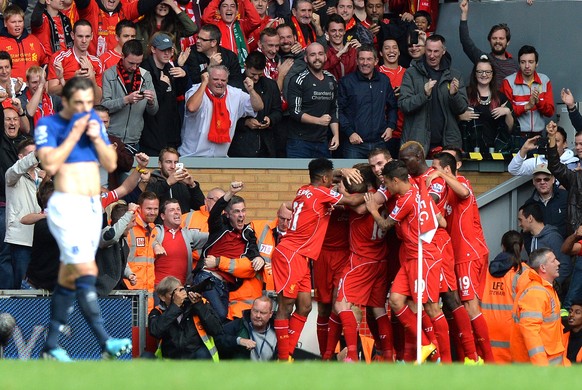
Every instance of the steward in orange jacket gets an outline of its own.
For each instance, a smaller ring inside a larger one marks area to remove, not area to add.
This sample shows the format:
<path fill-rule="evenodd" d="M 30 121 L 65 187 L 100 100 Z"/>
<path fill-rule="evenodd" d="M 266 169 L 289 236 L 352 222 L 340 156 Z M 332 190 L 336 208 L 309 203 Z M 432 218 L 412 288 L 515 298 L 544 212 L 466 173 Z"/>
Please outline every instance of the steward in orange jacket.
<path fill-rule="evenodd" d="M 128 288 L 134 290 L 146 290 L 150 293 L 154 293 L 155 283 L 155 273 L 154 269 L 155 255 L 153 249 L 153 245 L 157 236 L 157 232 L 153 223 L 146 223 L 139 214 L 136 217 L 136 224 L 129 232 L 127 239 L 128 247 L 129 245 L 128 265 L 132 273 L 136 274 L 137 282 L 135 286 L 129 285 Z M 154 307 L 153 297 L 148 300 L 148 314 Z"/>
<path fill-rule="evenodd" d="M 495 363 L 502 364 L 511 363 L 510 342 L 510 338 L 513 321 L 513 306 L 518 285 L 522 291 L 525 285 L 529 280 L 525 275 L 530 268 L 523 262 L 520 267 L 512 260 L 513 256 L 507 252 L 501 252 L 489 265 L 485 283 L 481 303 L 481 312 L 487 323 L 490 339 L 492 351 L 495 359 Z"/>
<path fill-rule="evenodd" d="M 523 291 L 517 291 L 516 299 L 513 307 L 514 319 L 510 341 L 510 349 L 513 362 L 530 362 L 536 365 L 565 365 L 565 354 L 566 350 L 563 340 L 563 329 L 560 313 L 560 302 L 557 294 L 552 285 L 553 281 L 559 276 L 558 268 L 559 263 L 552 251 L 547 248 L 542 248 L 532 252 L 529 261 L 532 268 L 527 273 L 529 280 Z"/>

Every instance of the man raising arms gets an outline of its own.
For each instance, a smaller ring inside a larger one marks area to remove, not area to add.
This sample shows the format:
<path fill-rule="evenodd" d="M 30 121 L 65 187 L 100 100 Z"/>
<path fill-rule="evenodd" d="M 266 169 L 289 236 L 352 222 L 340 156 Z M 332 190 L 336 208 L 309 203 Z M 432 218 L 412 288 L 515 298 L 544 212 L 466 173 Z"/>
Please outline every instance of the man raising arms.
<path fill-rule="evenodd" d="M 43 118 L 39 121 L 36 131 L 38 156 L 48 174 L 55 177 L 55 191 L 47 206 L 49 229 L 59 244 L 61 261 L 57 286 L 54 291 L 51 306 L 51 319 L 43 356 L 61 361 L 70 361 L 68 354 L 57 345 L 60 332 L 64 327 L 76 296 L 82 313 L 98 340 L 104 356 L 118 356 L 131 350 L 131 339 L 111 339 L 105 331 L 99 307 L 95 286 L 98 271 L 95 259 L 95 254 L 99 241 L 102 218 L 102 210 L 100 201 L 99 162 L 109 172 L 115 171 L 117 158 L 115 150 L 109 143 L 105 129 L 98 117 L 91 109 L 94 103 L 95 87 L 91 79 L 75 77 L 68 81 L 63 88 L 63 110 L 57 115 Z"/>

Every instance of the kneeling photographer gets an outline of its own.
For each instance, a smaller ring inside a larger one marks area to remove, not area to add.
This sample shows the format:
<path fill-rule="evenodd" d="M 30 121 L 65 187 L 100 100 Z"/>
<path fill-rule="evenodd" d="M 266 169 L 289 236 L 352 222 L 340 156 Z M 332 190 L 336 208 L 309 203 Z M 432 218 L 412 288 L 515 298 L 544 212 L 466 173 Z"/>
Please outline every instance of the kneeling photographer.
<path fill-rule="evenodd" d="M 212 306 L 204 301 L 200 293 L 207 287 L 202 285 L 184 287 L 176 277 L 168 276 L 161 280 L 156 289 L 161 302 L 160 306 L 155 307 L 149 314 L 149 330 L 151 335 L 161 341 L 156 355 L 161 352 L 161 357 L 172 359 L 212 359 L 218 362 L 218 356 L 213 337 L 222 335 L 223 331 L 221 323 Z"/>

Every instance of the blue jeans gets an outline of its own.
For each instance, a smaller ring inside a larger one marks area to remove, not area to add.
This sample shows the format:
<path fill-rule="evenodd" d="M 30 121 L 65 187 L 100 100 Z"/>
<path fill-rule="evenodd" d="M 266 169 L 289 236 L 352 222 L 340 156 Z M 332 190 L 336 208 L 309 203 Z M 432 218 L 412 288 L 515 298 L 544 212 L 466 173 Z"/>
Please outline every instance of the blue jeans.
<path fill-rule="evenodd" d="M 287 139 L 287 158 L 330 158 L 331 155 L 328 147 L 327 142 L 314 142 L 295 139 Z"/>
<path fill-rule="evenodd" d="M 14 244 L 10 244 L 10 248 L 12 260 L 13 276 L 14 280 L 13 284 L 14 288 L 18 288 L 20 285 L 26 274 L 27 269 L 31 259 L 31 254 L 32 248 L 27 246 L 20 245 Z"/>
<path fill-rule="evenodd" d="M 203 297 L 209 301 L 220 320 L 224 323 L 227 317 L 229 304 L 229 289 L 226 283 L 209 272 L 205 271 L 199 271 L 194 277 L 192 281 L 193 286 L 200 283 L 206 279 L 210 278 L 214 284 L 212 289 L 202 293 Z"/>
<path fill-rule="evenodd" d="M 361 144 L 352 144 L 348 141 L 344 146 L 343 153 L 343 158 L 350 159 L 367 159 L 370 151 L 377 148 L 386 148 L 386 144 L 384 141 L 372 142 L 365 142 Z"/>
<path fill-rule="evenodd" d="M 4 242 L 6 230 L 6 208 L 2 205 L 0 208 L 0 289 L 9 289 L 18 288 L 20 285 L 20 283 L 16 286 L 13 285 L 14 281 L 13 271 L 10 250 L 10 245 Z"/>
<path fill-rule="evenodd" d="M 570 308 L 573 302 L 582 302 L 582 257 L 578 256 L 576 259 L 575 265 L 573 270 L 569 288 L 565 299 L 563 303 L 563 307 Z"/>

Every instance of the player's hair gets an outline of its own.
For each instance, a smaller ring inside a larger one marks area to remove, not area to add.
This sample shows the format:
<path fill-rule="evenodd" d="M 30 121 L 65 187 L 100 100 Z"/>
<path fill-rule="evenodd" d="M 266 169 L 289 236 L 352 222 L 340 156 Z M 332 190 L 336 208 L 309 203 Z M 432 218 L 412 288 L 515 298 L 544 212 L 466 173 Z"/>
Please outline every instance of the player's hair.
<path fill-rule="evenodd" d="M 363 44 L 358 48 L 357 49 L 357 58 L 361 52 L 372 52 L 375 59 L 378 59 L 378 54 L 376 50 L 373 46 L 374 45 L 367 44 Z"/>
<path fill-rule="evenodd" d="M 157 286 L 156 285 L 155 291 L 158 296 L 164 296 L 169 293 L 173 292 L 177 286 L 181 284 L 180 280 L 173 276 L 165 276 L 160 282 Z"/>
<path fill-rule="evenodd" d="M 432 23 L 432 18 L 429 12 L 422 10 L 418 10 L 413 16 L 415 20 L 418 17 L 422 17 L 426 18 L 429 27 Z"/>
<path fill-rule="evenodd" d="M 234 194 L 227 204 L 225 208 L 225 211 L 229 212 L 234 205 L 240 203 L 241 203 L 245 204 L 245 200 L 242 197 L 235 195 Z"/>
<path fill-rule="evenodd" d="M 118 203 L 112 208 L 111 213 L 111 222 L 110 226 L 112 226 L 116 224 L 119 220 L 128 210 L 128 205 L 125 203 Z"/>
<path fill-rule="evenodd" d="M 77 32 L 77 27 L 87 26 L 91 28 L 91 32 L 93 29 L 91 23 L 85 19 L 80 19 L 74 23 L 73 32 L 73 34 Z"/>
<path fill-rule="evenodd" d="M 245 60 L 245 68 L 247 69 L 252 68 L 258 70 L 264 70 L 264 69 L 266 65 L 266 58 L 264 54 L 258 51 L 254 51 L 250 53 L 249 53 L 246 59 Z"/>
<path fill-rule="evenodd" d="M 511 38 L 511 34 L 510 29 L 507 24 L 503 23 L 499 24 L 497 24 L 491 27 L 486 40 L 490 41 L 492 36 L 496 31 L 503 30 L 506 32 L 506 36 L 507 42 L 509 42 Z"/>
<path fill-rule="evenodd" d="M 32 76 L 39 75 L 45 72 L 44 71 L 40 66 L 31 66 L 26 72 L 26 78 L 28 82 Z M 4 59 L 5 58 L 0 58 L 0 59 Z M 0 54 L 2 53 L 1 51 Z"/>
<path fill-rule="evenodd" d="M 524 217 L 529 218 L 531 215 L 535 221 L 543 223 L 544 222 L 543 213 L 541 206 L 537 203 L 531 202 L 532 203 L 527 203 L 523 205 L 518 209 L 522 211 Z"/>
<path fill-rule="evenodd" d="M 83 77 L 73 77 L 66 82 L 62 90 L 62 97 L 68 101 L 78 90 L 92 90 L 95 94 L 95 88 L 94 84 L 90 79 Z"/>
<path fill-rule="evenodd" d="M 4 21 L 8 21 L 12 16 L 19 15 L 24 18 L 25 13 L 24 12 L 20 7 L 14 4 L 7 6 L 3 13 Z"/>
<path fill-rule="evenodd" d="M 543 265 L 547 262 L 547 258 L 548 254 L 553 253 L 552 249 L 545 247 L 539 248 L 531 252 L 529 258 L 529 264 L 531 268 L 538 272 L 541 265 Z"/>
<path fill-rule="evenodd" d="M 207 31 L 209 34 L 209 39 L 217 41 L 217 45 L 220 45 L 220 43 L 222 35 L 219 28 L 215 25 L 213 24 L 206 24 L 202 26 L 201 25 L 200 31 Z"/>
<path fill-rule="evenodd" d="M 11 68 L 12 68 L 13 65 L 11 56 L 8 52 L 4 51 L 0 51 L 0 60 L 8 60 Z"/>
<path fill-rule="evenodd" d="M 418 142 L 416 141 L 408 141 L 401 145 L 399 152 L 401 153 L 405 151 L 410 151 L 418 155 L 420 155 L 424 157 L 425 153 L 423 146 Z"/>
<path fill-rule="evenodd" d="M 124 19 L 123 19 L 116 24 L 115 33 L 118 37 L 121 35 L 123 29 L 126 28 L 132 28 L 136 30 L 137 32 L 137 27 L 135 23 L 130 20 Z"/>
<path fill-rule="evenodd" d="M 501 241 L 501 244 L 504 251 L 510 254 L 510 259 L 512 263 L 512 267 L 515 271 L 520 272 L 522 267 L 521 254 L 522 249 L 524 244 L 523 237 L 518 231 L 514 230 L 510 230 L 503 234 Z"/>
<path fill-rule="evenodd" d="M 138 198 L 138 200 L 137 202 L 139 206 L 142 206 L 145 200 L 159 200 L 159 199 L 156 193 L 149 191 L 144 191 L 146 192 L 142 192 Z"/>
<path fill-rule="evenodd" d="M 522 55 L 529 54 L 534 54 L 536 63 L 538 62 L 539 56 L 538 52 L 537 51 L 534 46 L 529 45 L 525 45 L 521 47 L 518 53 L 518 63 Z"/>
<path fill-rule="evenodd" d="M 268 27 L 261 31 L 260 36 L 260 41 L 262 41 L 263 37 L 271 37 L 278 36 L 276 29 L 272 28 L 273 27 Z"/>
<path fill-rule="evenodd" d="M 122 54 L 124 58 L 128 57 L 129 55 L 142 56 L 144 55 L 144 50 L 142 45 L 140 41 L 136 39 L 131 39 L 124 43 L 123 47 L 122 48 Z"/>
<path fill-rule="evenodd" d="M 328 30 L 331 23 L 337 23 L 342 24 L 345 29 L 346 27 L 346 23 L 344 19 L 339 15 L 337 14 L 333 14 L 329 16 L 328 21 L 326 27 L 326 31 Z"/>
<path fill-rule="evenodd" d="M 456 164 L 457 162 L 455 158 L 452 154 L 444 152 L 445 153 L 439 153 L 434 156 L 433 159 L 438 160 L 442 168 L 449 167 L 451 170 L 451 174 L 455 175 L 457 170 L 456 168 Z"/>
<path fill-rule="evenodd" d="M 390 179 L 398 178 L 401 181 L 408 181 L 408 170 L 404 162 L 397 160 L 393 160 L 384 165 L 382 171 L 382 175 Z"/>
<path fill-rule="evenodd" d="M 18 143 L 16 149 L 17 149 L 17 153 L 20 154 L 24 151 L 25 148 L 31 145 L 35 145 L 35 141 L 34 139 L 30 137 L 27 137 Z"/>
<path fill-rule="evenodd" d="M 93 108 L 93 110 L 97 112 L 101 112 L 109 114 L 110 112 L 108 108 L 100 104 L 99 105 L 95 105 Z"/>
<path fill-rule="evenodd" d="M 462 161 L 462 155 L 463 153 L 461 149 L 455 146 L 449 145 L 445 146 L 443 146 L 442 150 L 445 151 L 449 151 L 454 152 L 454 154 L 452 153 L 456 160 L 458 162 Z"/>
<path fill-rule="evenodd" d="M 383 154 L 386 160 L 388 160 L 392 159 L 392 157 L 390 153 L 387 149 L 383 148 L 375 148 L 369 152 L 367 158 L 369 159 L 368 160 L 373 157 L 380 154 Z"/>
<path fill-rule="evenodd" d="M 296 10 L 298 9 L 298 4 L 306 2 L 310 4 L 312 4 L 312 0 L 298 0 L 294 1 L 292 8 Z"/>
<path fill-rule="evenodd" d="M 324 176 L 333 170 L 333 163 L 331 160 L 324 158 L 318 158 L 310 161 L 308 168 L 310 180 L 312 182 L 316 181 L 319 177 Z"/>
<path fill-rule="evenodd" d="M 179 159 L 180 155 L 179 153 L 175 148 L 171 147 L 164 147 L 160 152 L 158 158 L 159 162 L 163 161 L 164 154 L 168 153 L 177 155 Z"/>
<path fill-rule="evenodd" d="M 367 163 L 360 163 L 352 166 L 359 171 L 363 178 L 363 182 L 357 184 L 353 182 L 349 183 L 346 177 L 343 177 L 342 180 L 344 186 L 349 193 L 363 193 L 367 192 L 369 186 L 375 186 L 376 182 L 376 176 L 375 176 L 371 166 Z"/>
<path fill-rule="evenodd" d="M 170 198 L 163 202 L 163 203 L 160 209 L 160 214 L 165 214 L 165 212 L 167 205 L 177 203 L 175 204 L 179 204 L 179 202 L 178 200 L 174 198 Z"/>
<path fill-rule="evenodd" d="M 54 183 L 47 174 L 39 186 L 38 190 L 36 194 L 37 201 L 42 210 L 46 209 L 49 200 L 54 191 Z"/>

